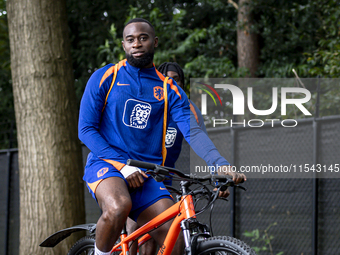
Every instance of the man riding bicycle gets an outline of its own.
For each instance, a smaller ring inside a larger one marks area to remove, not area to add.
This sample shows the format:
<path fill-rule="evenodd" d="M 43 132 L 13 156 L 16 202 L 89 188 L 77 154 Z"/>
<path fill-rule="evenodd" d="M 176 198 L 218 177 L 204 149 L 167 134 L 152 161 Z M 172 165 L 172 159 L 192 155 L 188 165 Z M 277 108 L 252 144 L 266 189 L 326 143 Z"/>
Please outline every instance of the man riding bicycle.
<path fill-rule="evenodd" d="M 81 103 L 79 121 L 79 137 L 91 151 L 88 157 L 85 169 L 84 180 L 103 212 L 97 223 L 95 254 L 105 255 L 109 254 L 123 227 L 128 215 L 141 226 L 171 206 L 173 202 L 168 192 L 162 183 L 157 182 L 150 178 L 140 169 L 126 165 L 126 161 L 130 158 L 159 164 L 163 164 L 166 158 L 165 139 L 168 115 L 176 123 L 184 137 L 201 158 L 214 158 L 216 155 L 210 144 L 204 144 L 206 150 L 201 150 L 199 141 L 203 141 L 206 134 L 198 129 L 197 124 L 190 122 L 190 108 L 188 98 L 172 79 L 167 79 L 154 68 L 153 61 L 154 49 L 159 44 L 152 25 L 148 21 L 141 19 L 132 19 L 124 27 L 122 44 L 127 58 L 115 65 L 110 64 L 96 71 L 88 81 Z M 161 246 L 171 222 L 168 222 L 150 233 L 157 243 Z M 224 165 L 222 170 L 233 177 L 235 182 L 239 182 L 245 179 L 244 175 L 229 171 L 229 165 Z M 182 254 L 182 239 L 178 241 L 172 254 Z M 190 129 L 196 131 L 195 138 L 190 141 Z M 216 161 L 215 165 L 223 165 Z"/>
<path fill-rule="evenodd" d="M 175 163 L 179 157 L 181 151 L 183 136 L 181 132 L 175 122 L 170 119 L 167 130 L 167 137 L 166 142 L 167 156 L 164 165 L 173 168 L 175 167 Z M 156 69 L 165 76 L 172 78 L 176 82 L 178 86 L 184 90 L 185 86 L 184 77 L 184 73 L 181 67 L 175 62 L 164 62 Z M 201 130 L 207 134 L 206 128 L 204 122 L 203 116 L 197 106 L 189 99 L 190 107 L 190 116 L 192 121 L 196 121 Z M 156 245 L 153 239 L 151 239 L 142 246 L 139 250 L 139 254 L 155 254 L 156 249 Z M 216 156 L 212 158 L 208 158 L 206 163 L 210 166 L 214 164 L 211 160 L 219 160 L 220 164 L 225 165 L 230 164 L 224 158 L 217 153 L 217 149 L 215 147 L 216 152 Z M 128 218 L 127 223 L 127 227 L 128 233 L 132 233 L 133 231 L 137 229 L 138 225 Z M 137 241 L 130 248 L 130 253 L 133 255 L 137 253 Z M 162 182 L 168 186 L 172 185 L 172 179 L 167 179 Z M 207 141 L 202 141 L 202 144 L 206 144 L 212 142 L 209 140 Z M 228 195 L 228 190 L 225 191 L 224 196 Z M 201 149 L 203 150 L 206 148 L 202 147 Z M 209 137 L 203 137 L 207 139 Z"/>

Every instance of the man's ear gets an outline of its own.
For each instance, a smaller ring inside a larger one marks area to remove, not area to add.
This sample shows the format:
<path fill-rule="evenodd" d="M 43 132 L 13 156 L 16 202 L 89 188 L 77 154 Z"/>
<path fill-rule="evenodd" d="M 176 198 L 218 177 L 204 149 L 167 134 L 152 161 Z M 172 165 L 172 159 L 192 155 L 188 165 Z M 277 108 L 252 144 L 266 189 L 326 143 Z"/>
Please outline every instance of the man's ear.
<path fill-rule="evenodd" d="M 125 52 L 125 50 L 124 41 L 122 41 L 122 46 Z"/>
<path fill-rule="evenodd" d="M 154 39 L 154 47 L 158 47 L 158 38 L 157 35 Z"/>

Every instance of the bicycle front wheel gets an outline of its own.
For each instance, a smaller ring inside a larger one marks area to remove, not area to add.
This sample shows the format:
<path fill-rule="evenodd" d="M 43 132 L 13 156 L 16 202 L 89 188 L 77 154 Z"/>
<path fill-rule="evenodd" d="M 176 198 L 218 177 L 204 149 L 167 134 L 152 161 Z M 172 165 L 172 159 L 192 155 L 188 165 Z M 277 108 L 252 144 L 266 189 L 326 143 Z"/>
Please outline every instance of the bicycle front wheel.
<path fill-rule="evenodd" d="M 211 237 L 198 243 L 197 247 L 196 252 L 197 255 L 256 255 L 255 251 L 242 241 L 232 237 L 224 236 L 217 236 L 215 237 Z"/>

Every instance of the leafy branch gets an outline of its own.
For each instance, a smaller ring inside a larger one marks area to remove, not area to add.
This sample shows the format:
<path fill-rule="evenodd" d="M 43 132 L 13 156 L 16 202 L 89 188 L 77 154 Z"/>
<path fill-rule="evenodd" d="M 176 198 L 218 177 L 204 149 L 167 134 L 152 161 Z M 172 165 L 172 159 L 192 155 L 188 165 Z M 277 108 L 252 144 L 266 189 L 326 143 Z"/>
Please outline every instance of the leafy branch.
<path fill-rule="evenodd" d="M 273 248 L 271 242 L 274 238 L 274 236 L 269 234 L 269 230 L 272 226 L 276 226 L 278 222 L 273 222 L 275 223 L 270 224 L 265 230 L 261 231 L 258 229 L 256 229 L 252 231 L 244 231 L 246 232 L 242 234 L 245 236 L 251 238 L 251 241 L 260 244 L 259 246 L 252 247 L 257 254 L 260 254 L 261 251 L 269 251 L 271 255 L 274 255 L 273 250 Z M 282 255 L 285 253 L 282 251 L 276 254 L 277 255 Z"/>

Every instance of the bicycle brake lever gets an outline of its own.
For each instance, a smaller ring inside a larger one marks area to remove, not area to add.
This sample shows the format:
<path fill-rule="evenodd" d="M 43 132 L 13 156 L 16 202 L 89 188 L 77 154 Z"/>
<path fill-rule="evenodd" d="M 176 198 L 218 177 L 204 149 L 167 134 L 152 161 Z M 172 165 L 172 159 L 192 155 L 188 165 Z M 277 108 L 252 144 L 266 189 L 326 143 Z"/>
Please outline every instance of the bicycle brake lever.
<path fill-rule="evenodd" d="M 158 174 L 165 175 L 169 175 L 169 171 L 168 170 L 156 167 L 154 170 L 155 173 Z"/>
<path fill-rule="evenodd" d="M 241 189 L 245 191 L 246 191 L 248 190 L 244 187 L 240 185 L 233 185 L 236 187 Z"/>
<path fill-rule="evenodd" d="M 233 181 L 232 179 L 228 179 L 227 182 L 223 183 L 224 184 L 220 187 L 220 191 L 224 191 L 227 190 L 228 187 L 231 187 L 236 186 Z"/>
<path fill-rule="evenodd" d="M 153 170 L 148 170 L 144 173 L 148 174 L 158 182 L 163 182 L 165 180 L 165 176 L 164 175 L 160 175 L 156 174 Z"/>
<path fill-rule="evenodd" d="M 155 172 L 153 170 L 148 170 L 144 172 L 147 174 L 149 174 L 151 175 Z"/>
<path fill-rule="evenodd" d="M 156 175 L 152 177 L 158 182 L 163 182 L 165 180 L 165 176 L 163 175 Z"/>
<path fill-rule="evenodd" d="M 223 197 L 219 197 L 219 199 L 221 199 L 225 201 L 230 201 L 228 199 Z"/>

